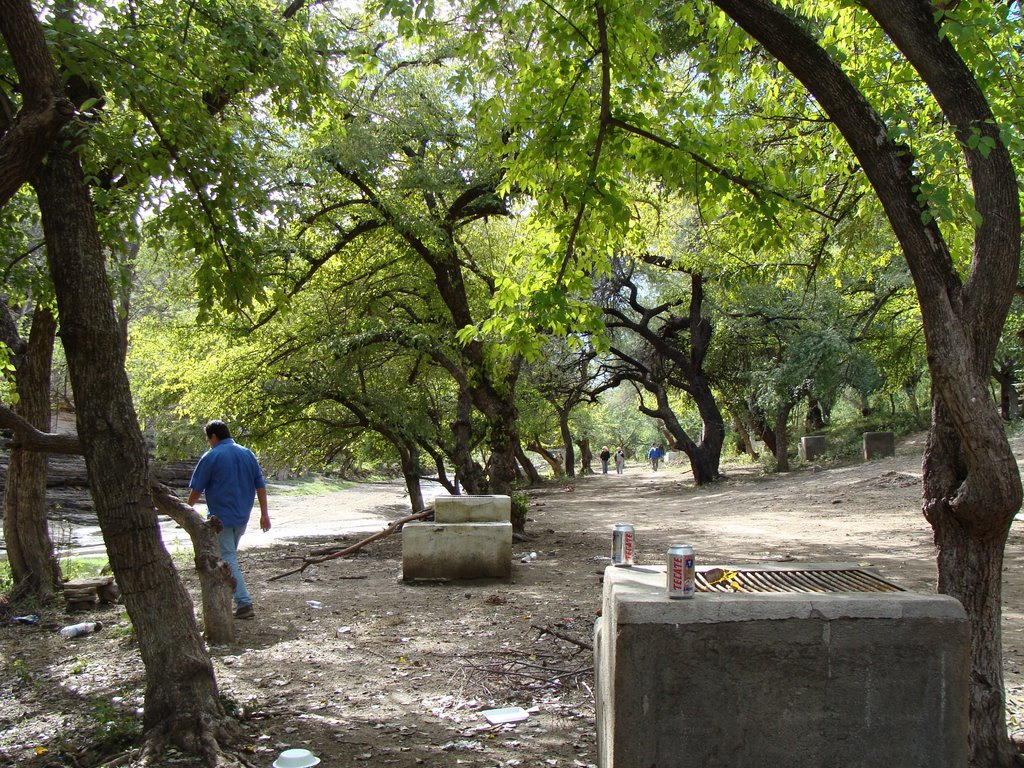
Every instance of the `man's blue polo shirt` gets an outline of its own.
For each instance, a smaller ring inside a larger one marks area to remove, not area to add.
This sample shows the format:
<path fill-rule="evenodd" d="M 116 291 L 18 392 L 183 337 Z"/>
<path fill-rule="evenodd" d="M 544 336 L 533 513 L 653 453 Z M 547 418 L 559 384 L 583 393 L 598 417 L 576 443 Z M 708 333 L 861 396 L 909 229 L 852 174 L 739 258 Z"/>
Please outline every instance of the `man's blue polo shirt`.
<path fill-rule="evenodd" d="M 252 451 L 236 443 L 232 438 L 221 439 L 212 449 L 202 455 L 194 470 L 189 485 L 191 489 L 204 494 L 209 513 L 218 517 L 225 527 L 236 527 L 247 523 L 251 513 L 257 488 L 265 487 L 266 483 L 258 462 Z"/>

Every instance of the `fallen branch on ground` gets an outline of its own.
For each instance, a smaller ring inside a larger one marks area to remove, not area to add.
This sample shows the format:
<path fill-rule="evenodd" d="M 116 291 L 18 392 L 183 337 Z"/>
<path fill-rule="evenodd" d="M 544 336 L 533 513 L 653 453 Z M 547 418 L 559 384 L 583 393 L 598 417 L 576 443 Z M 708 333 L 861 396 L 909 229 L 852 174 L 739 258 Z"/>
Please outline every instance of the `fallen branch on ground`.
<path fill-rule="evenodd" d="M 538 630 L 543 634 L 546 633 L 584 649 L 593 652 L 593 645 L 584 641 L 580 640 L 559 632 L 549 627 L 542 627 L 531 623 L 531 628 Z"/>
<path fill-rule="evenodd" d="M 361 549 L 365 546 L 400 530 L 406 523 L 425 518 L 434 513 L 433 508 L 417 512 L 393 522 L 386 528 L 350 546 L 320 557 L 313 558 L 305 557 L 301 566 L 293 570 L 270 577 L 267 581 L 274 581 L 303 571 L 310 566 L 349 555 Z"/>

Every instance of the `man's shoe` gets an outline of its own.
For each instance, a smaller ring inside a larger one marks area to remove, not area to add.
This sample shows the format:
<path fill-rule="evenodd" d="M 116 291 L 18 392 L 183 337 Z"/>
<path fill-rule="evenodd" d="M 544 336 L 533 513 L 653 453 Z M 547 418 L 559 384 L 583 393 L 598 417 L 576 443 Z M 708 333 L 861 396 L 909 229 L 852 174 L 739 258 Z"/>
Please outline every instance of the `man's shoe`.
<path fill-rule="evenodd" d="M 255 616 L 255 611 L 252 604 L 249 604 L 238 607 L 234 613 L 234 619 L 253 619 Z"/>

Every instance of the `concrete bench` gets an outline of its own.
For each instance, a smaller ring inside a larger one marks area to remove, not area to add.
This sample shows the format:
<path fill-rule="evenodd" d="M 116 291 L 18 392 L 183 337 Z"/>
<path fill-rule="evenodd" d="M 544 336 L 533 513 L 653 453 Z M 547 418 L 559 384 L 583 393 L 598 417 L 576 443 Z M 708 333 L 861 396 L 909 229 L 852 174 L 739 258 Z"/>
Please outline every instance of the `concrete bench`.
<path fill-rule="evenodd" d="M 511 577 L 512 549 L 511 497 L 502 495 L 487 496 L 442 496 L 434 499 L 435 521 L 406 523 L 402 531 L 402 564 L 403 580 L 461 580 L 485 578 L 506 579 Z"/>

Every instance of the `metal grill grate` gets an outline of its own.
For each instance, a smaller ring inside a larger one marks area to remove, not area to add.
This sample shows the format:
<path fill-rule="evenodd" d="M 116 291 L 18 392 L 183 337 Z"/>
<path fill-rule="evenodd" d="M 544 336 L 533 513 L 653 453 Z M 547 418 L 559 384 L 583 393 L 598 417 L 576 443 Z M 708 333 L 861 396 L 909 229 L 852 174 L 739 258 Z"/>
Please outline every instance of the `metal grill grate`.
<path fill-rule="evenodd" d="M 703 568 L 696 573 L 696 588 L 698 592 L 791 593 L 887 592 L 900 592 L 906 590 L 867 571 L 856 569 L 760 569 L 753 568 L 730 569 L 724 568 Z"/>

